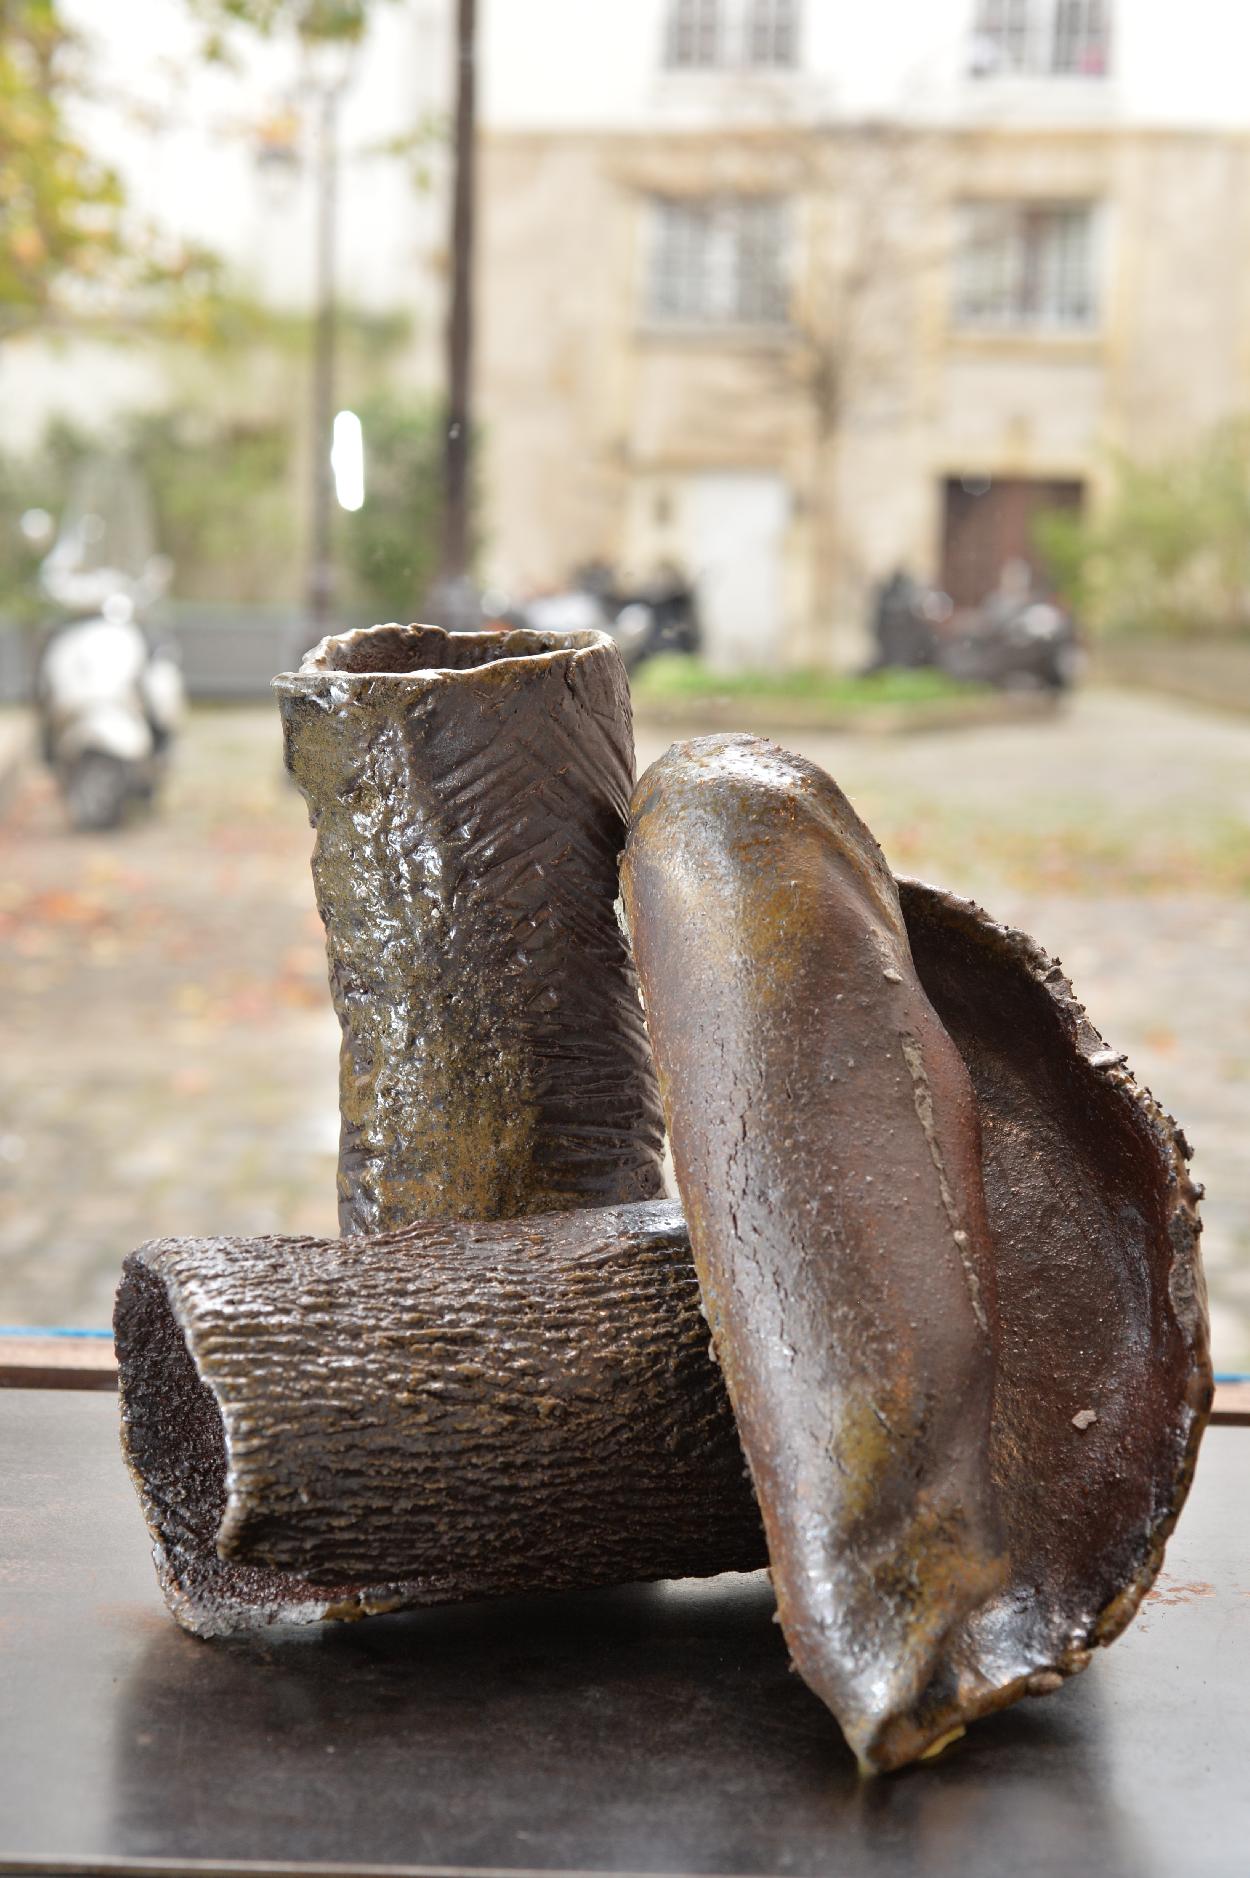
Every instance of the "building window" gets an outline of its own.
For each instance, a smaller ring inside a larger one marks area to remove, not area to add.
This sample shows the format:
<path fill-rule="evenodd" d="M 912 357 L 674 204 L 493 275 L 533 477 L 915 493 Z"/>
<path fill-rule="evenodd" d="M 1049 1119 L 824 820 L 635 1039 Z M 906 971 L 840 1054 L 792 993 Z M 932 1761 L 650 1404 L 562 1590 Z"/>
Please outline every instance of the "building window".
<path fill-rule="evenodd" d="M 1003 74 L 1094 77 L 1107 76 L 1110 60 L 1111 0 L 978 0 L 971 47 L 970 72 L 978 78 Z"/>
<path fill-rule="evenodd" d="M 724 69 L 793 67 L 798 61 L 798 0 L 669 0 L 665 42 L 665 65 L 677 69 Z"/>
<path fill-rule="evenodd" d="M 1052 204 L 973 202 L 961 205 L 956 257 L 955 323 L 966 328 L 997 330 L 1077 330 L 1093 328 L 1097 317 L 1095 266 L 1095 210 L 1089 203 Z"/>
<path fill-rule="evenodd" d="M 659 200 L 654 206 L 654 226 L 647 309 L 652 320 L 666 324 L 743 325 L 777 325 L 788 318 L 784 257 L 786 215 L 784 201 L 773 197 L 736 197 L 711 200 Z"/>

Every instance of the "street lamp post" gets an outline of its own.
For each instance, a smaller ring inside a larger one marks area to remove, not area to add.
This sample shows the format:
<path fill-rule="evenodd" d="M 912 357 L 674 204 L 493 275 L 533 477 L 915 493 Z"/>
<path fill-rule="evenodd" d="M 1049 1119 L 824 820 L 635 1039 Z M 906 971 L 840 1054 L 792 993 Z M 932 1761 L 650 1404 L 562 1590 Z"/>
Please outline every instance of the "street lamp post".
<path fill-rule="evenodd" d="M 479 607 L 470 582 L 471 542 L 473 273 L 476 129 L 476 0 L 457 0 L 456 19 L 455 112 L 451 231 L 451 286 L 447 328 L 447 381 L 439 574 L 428 606 L 432 616 L 450 629 L 471 627 L 480 623 Z"/>
<path fill-rule="evenodd" d="M 334 593 L 333 523 L 334 494 L 330 444 L 335 407 L 335 378 L 337 323 L 336 259 L 339 164 L 338 137 L 338 106 L 348 76 L 345 65 L 335 71 L 322 73 L 316 87 L 318 106 L 316 185 L 317 209 L 316 262 L 316 300 L 311 387 L 311 461 L 312 471 L 307 596 L 308 619 L 317 639 L 329 629 Z"/>
<path fill-rule="evenodd" d="M 449 579 L 465 579 L 469 569 L 469 531 L 471 435 L 471 378 L 473 322 L 473 271 L 476 80 L 475 63 L 476 0 L 458 0 L 457 31 L 457 80 L 452 238 L 452 288 L 448 342 L 448 403 L 445 448 L 445 501 L 443 547 L 443 573 Z"/>

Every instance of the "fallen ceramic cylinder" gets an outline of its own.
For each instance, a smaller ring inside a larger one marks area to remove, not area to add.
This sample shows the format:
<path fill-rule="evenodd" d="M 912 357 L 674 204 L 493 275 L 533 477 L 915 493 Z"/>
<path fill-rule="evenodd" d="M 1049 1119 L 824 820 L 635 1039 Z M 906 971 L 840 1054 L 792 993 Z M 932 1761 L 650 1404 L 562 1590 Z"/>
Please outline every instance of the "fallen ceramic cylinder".
<path fill-rule="evenodd" d="M 332 997 L 341 1024 L 339 1214 L 343 1233 L 386 1232 L 420 1219 L 493 1218 L 649 1198 L 662 1192 L 661 1119 L 633 970 L 616 921 L 617 867 L 633 773 L 632 724 L 625 671 L 613 642 L 604 633 L 446 633 L 435 627 L 386 625 L 323 640 L 295 672 L 276 678 L 288 766 L 307 802 L 316 835 L 312 875 L 326 933 Z"/>
<path fill-rule="evenodd" d="M 621 1214 L 559 1219 L 567 1250 L 553 1259 L 545 1221 L 527 1220 L 502 1234 L 513 1245 L 500 1301 L 488 1272 L 474 1312 L 462 1300 L 474 1268 L 460 1256 L 442 1298 L 438 1233 L 425 1228 L 379 1244 L 366 1312 L 343 1271 L 357 1247 L 301 1241 L 175 1241 L 137 1253 L 128 1264 L 116 1312 L 125 1447 L 154 1540 L 162 1585 L 180 1622 L 205 1634 L 382 1609 L 527 1585 L 534 1546 L 564 1549 L 557 1571 L 609 1570 L 630 1581 L 652 1567 L 689 1573 L 763 1562 L 763 1534 L 744 1497 L 741 1450 L 708 1341 L 684 1231 L 670 1206 L 658 1203 Z M 1195 1209 L 1183 1137 L 1090 1024 L 1057 963 L 1030 939 L 950 894 L 906 880 L 899 888 L 915 969 L 970 1072 L 982 1121 L 984 1192 L 995 1244 L 999 1331 L 990 1457 L 1020 1596 L 1016 1607 L 994 1607 L 1005 1695 L 1051 1686 L 1124 1628 L 1152 1582 L 1187 1489 L 1210 1391 Z M 459 1366 L 451 1397 L 464 1415 L 511 1392 L 530 1409 L 503 1429 L 507 1456 L 472 1480 L 467 1443 L 416 1440 L 404 1456 L 403 1506 L 437 1502 L 436 1553 L 447 1573 L 391 1582 L 375 1565 L 395 1532 L 393 1507 L 383 1499 L 377 1534 L 366 1489 L 375 1444 L 391 1454 L 396 1430 L 438 1428 L 410 1399 L 421 1375 L 434 1404 Z M 266 1451 L 284 1452 L 283 1400 L 331 1405 L 342 1444 L 306 1470 L 318 1491 L 291 1497 L 291 1465 L 267 1466 Z M 530 1431 L 545 1443 L 558 1431 L 574 1468 L 557 1503 L 530 1500 L 525 1489 Z M 540 1524 L 493 1579 L 477 1559 L 515 1503 L 504 1465 Z M 708 1550 L 663 1564 L 672 1477 L 679 1519 L 712 1520 Z M 582 1395 L 544 1388 L 543 1373 L 576 1353 L 558 1327 L 579 1322 L 590 1378 Z M 356 1422 L 348 1406 L 363 1378 L 384 1376 L 380 1351 L 399 1366 L 396 1392 Z M 416 1281 L 415 1324 L 391 1339 L 393 1303 Z M 230 1495 L 246 1494 L 256 1511 L 227 1529 L 224 1560 L 217 1540 Z M 528 1316 L 561 1292 L 569 1298 L 546 1335 Z M 283 1481 L 281 1522 L 271 1530 L 264 1514 L 270 1480 Z M 495 1229 L 455 1228 L 452 1242 L 490 1246 Z M 328 1288 L 303 1280 L 322 1258 L 338 1277 Z M 264 1391 L 250 1381 L 249 1346 L 263 1352 Z M 617 1377 L 631 1363 L 645 1387 L 620 1393 Z M 230 1292 L 238 1283 L 252 1300 L 237 1325 Z M 274 1268 L 274 1319 L 257 1263 Z M 271 1334 L 289 1315 L 302 1327 L 290 1342 Z M 386 1248 L 410 1245 L 392 1279 Z M 313 1562 L 317 1584 L 281 1568 Z M 243 1340 L 260 1305 L 259 1347 Z M 490 1387 L 471 1373 L 481 1345 Z M 562 1404 L 557 1421 L 541 1411 L 546 1396 Z M 602 1469 L 594 1445 L 612 1427 Z"/>
<path fill-rule="evenodd" d="M 702 1294 L 765 1522 L 781 1621 L 798 1671 L 828 1703 L 865 1768 L 894 1768 L 940 1745 L 974 1716 L 1058 1684 L 1123 1627 L 1147 1588 L 1186 1490 L 1211 1387 L 1193 1200 L 1175 1131 L 1084 1022 L 1056 965 L 960 904 L 912 887 L 900 902 L 877 846 L 832 781 L 812 765 L 756 738 L 718 737 L 676 747 L 640 780 L 621 878 Z"/>
<path fill-rule="evenodd" d="M 115 1310 L 124 1450 L 154 1542 L 159 1581 L 175 1617 L 201 1636 L 485 1596 L 715 1572 L 765 1563 L 763 1536 L 724 1392 L 709 1356 L 681 1213 L 667 1201 L 494 1223 L 427 1225 L 373 1240 L 172 1240 L 142 1248 L 127 1260 Z"/>

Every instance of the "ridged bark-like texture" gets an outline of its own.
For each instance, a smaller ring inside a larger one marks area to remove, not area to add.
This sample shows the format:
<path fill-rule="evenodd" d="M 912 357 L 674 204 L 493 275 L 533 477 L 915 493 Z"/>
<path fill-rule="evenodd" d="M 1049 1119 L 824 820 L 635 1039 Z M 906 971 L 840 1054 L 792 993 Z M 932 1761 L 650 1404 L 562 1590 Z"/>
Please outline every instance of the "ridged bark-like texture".
<path fill-rule="evenodd" d="M 1195 1207 L 1183 1139 L 1087 1023 L 1058 967 L 1024 936 L 995 926 L 973 907 L 914 884 L 903 887 L 904 935 L 874 845 L 827 776 L 756 738 L 716 738 L 675 749 L 640 781 L 622 879 L 703 1293 L 763 1509 L 783 1624 L 799 1671 L 828 1700 L 865 1766 L 896 1767 L 1019 1695 L 1053 1689 L 1123 1628 L 1149 1586 L 1188 1486 L 1211 1389 Z M 987 1260 L 976 1214 L 976 1129 L 949 1061 L 952 1039 L 971 1073 L 984 1144 L 984 1188 L 994 1247 Z M 985 1421 L 986 1351 L 977 1298 L 993 1336 L 992 1415 Z M 962 1296 L 958 1263 L 971 1254 Z"/>
<path fill-rule="evenodd" d="M 996 1310 L 993 1255 L 981 1179 L 979 1117 L 966 1067 L 917 980 L 894 880 L 872 836 L 824 772 L 762 740 L 734 735 L 675 746 L 640 782 L 621 876 L 681 1192 L 710 1328 L 763 1514 L 783 1630 L 799 1673 L 832 1709 L 855 1752 L 868 1764 L 911 1758 L 933 1739 L 911 1719 L 923 1694 L 944 1670 L 948 1637 L 1002 1585 L 1008 1568 L 988 1455 Z"/>
<path fill-rule="evenodd" d="M 323 640 L 296 672 L 277 678 L 288 766 L 307 801 L 316 836 L 312 875 L 326 932 L 332 997 L 341 1023 L 339 1209 L 343 1233 L 389 1232 L 419 1219 L 485 1219 L 644 1199 L 662 1193 L 660 1112 L 632 966 L 615 918 L 617 867 L 633 773 L 632 723 L 626 677 L 617 649 L 604 634 L 447 634 L 435 627 L 386 625 Z"/>
<path fill-rule="evenodd" d="M 125 1452 L 153 1535 L 161 1584 L 178 1621 L 199 1635 L 505 1593 L 715 1572 L 765 1563 L 763 1535 L 719 1377 L 711 1364 L 682 1217 L 673 1202 L 660 1202 L 499 1223 L 422 1226 L 375 1240 L 172 1240 L 142 1248 L 127 1260 L 115 1314 Z"/>
<path fill-rule="evenodd" d="M 510 1519 L 512 1554 L 494 1588 L 532 1583 L 531 1560 L 560 1547 L 569 1579 L 588 1559 L 628 1580 L 659 1564 L 669 1518 L 709 1523 L 704 1567 L 691 1555 L 660 1570 L 746 1569 L 763 1562 L 763 1535 L 744 1495 L 741 1451 L 708 1341 L 684 1231 L 670 1206 L 660 1203 L 616 1214 L 623 1243 L 610 1242 L 612 1213 L 560 1219 L 566 1250 L 554 1255 L 545 1222 L 529 1219 L 502 1234 L 515 1247 L 496 1281 L 461 1250 L 442 1295 L 440 1234 L 425 1230 L 380 1243 L 376 1259 L 357 1243 L 175 1241 L 137 1253 L 128 1264 L 116 1312 L 126 1451 L 154 1538 L 161 1580 L 178 1620 L 202 1635 L 480 1594 L 493 1584 L 475 1554 L 499 1518 Z M 984 1659 L 986 1707 L 1053 1686 L 1124 1628 L 1153 1580 L 1187 1489 L 1211 1392 L 1195 1198 L 1183 1136 L 1092 1027 L 1057 963 L 1029 938 L 954 896 L 905 880 L 899 894 L 919 979 L 968 1065 L 982 1120 L 984 1191 L 994 1240 L 999 1328 L 991 1454 L 1016 1596 L 991 1607 L 975 1647 Z M 400 1515 L 418 1520 L 429 1500 L 443 1580 L 422 1567 L 407 1584 L 369 1569 L 353 1583 L 339 1560 L 379 1558 L 395 1534 L 395 1509 L 369 1487 L 376 1450 L 405 1478 Z M 580 1480 L 554 1514 L 525 1489 L 531 1443 L 559 1440 Z M 217 1559 L 217 1532 L 227 1505 L 226 1426 L 246 1408 L 248 1436 L 229 1435 L 236 1493 L 252 1510 L 232 1526 L 233 1563 Z M 291 1473 L 265 1461 L 283 1453 L 288 1401 L 303 1405 L 299 1465 L 317 1489 L 307 1502 L 290 1498 Z M 524 1411 L 480 1452 L 462 1436 L 478 1411 L 513 1395 Z M 348 1408 L 365 1377 L 383 1378 L 396 1363 L 402 1387 L 359 1419 Z M 583 1390 L 558 1394 L 543 1379 L 580 1351 L 591 1372 Z M 356 1304 L 351 1280 L 361 1248 L 369 1268 L 370 1308 Z M 273 1336 L 267 1270 L 276 1306 L 295 1315 L 297 1334 Z M 316 1565 L 318 1584 L 264 1566 L 288 1560 Z M 281 1530 L 266 1530 L 270 1478 L 280 1481 Z M 318 1400 L 338 1432 L 319 1464 Z M 551 1332 L 529 1320 L 557 1295 L 563 1302 Z M 435 1415 L 455 1408 L 459 1434 L 444 1444 Z M 422 1440 L 395 1460 L 397 1435 L 421 1427 Z M 490 1245 L 470 1229 L 450 1228 L 456 1246 Z M 304 1285 L 323 1259 L 335 1283 Z M 636 1386 L 621 1394 L 618 1376 L 633 1361 Z M 246 1294 L 239 1319 L 221 1284 Z M 264 1313 L 258 1345 L 247 1328 L 256 1309 Z M 337 1550 L 351 1512 L 350 1553 Z M 533 1508 L 537 1530 L 514 1520 Z"/>

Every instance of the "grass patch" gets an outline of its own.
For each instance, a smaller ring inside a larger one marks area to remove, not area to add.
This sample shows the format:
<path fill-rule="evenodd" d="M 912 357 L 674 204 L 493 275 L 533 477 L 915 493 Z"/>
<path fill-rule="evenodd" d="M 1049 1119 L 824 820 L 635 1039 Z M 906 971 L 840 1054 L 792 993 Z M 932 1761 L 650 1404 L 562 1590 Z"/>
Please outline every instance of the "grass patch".
<path fill-rule="evenodd" d="M 690 655 L 665 654 L 648 661 L 631 678 L 633 695 L 640 703 L 692 703 L 739 699 L 756 702 L 779 701 L 850 713 L 976 699 L 989 695 L 989 687 L 952 678 L 935 669 L 889 670 L 868 676 L 812 671 L 746 671 L 724 675 L 711 671 L 703 661 Z"/>

